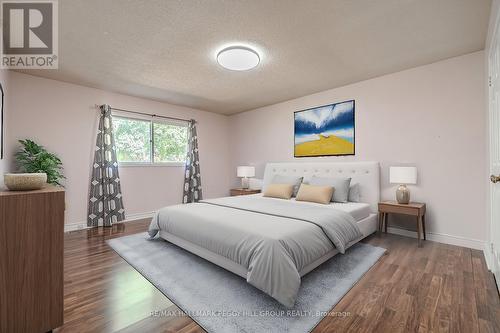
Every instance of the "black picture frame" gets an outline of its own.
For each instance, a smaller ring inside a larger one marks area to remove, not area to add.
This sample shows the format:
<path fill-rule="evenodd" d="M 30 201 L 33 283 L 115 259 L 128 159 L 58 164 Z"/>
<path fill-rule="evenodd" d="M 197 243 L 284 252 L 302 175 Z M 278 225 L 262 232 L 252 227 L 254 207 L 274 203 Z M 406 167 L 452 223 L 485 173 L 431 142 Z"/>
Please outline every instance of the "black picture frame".
<path fill-rule="evenodd" d="M 327 104 L 316 106 L 302 110 L 294 111 L 293 116 L 294 131 L 293 136 L 294 134 L 294 158 L 306 158 L 321 157 L 344 156 L 354 156 L 356 153 L 356 104 L 354 98 L 349 100 L 344 100 L 344 101 Z M 345 154 L 331 154 L 321 155 L 301 156 L 297 156 L 295 150 L 296 140 L 295 142 L 296 137 L 295 128 L 295 120 L 296 114 L 302 112 L 312 110 L 318 108 L 339 104 L 345 103 L 348 102 L 353 102 L 353 152 Z"/>

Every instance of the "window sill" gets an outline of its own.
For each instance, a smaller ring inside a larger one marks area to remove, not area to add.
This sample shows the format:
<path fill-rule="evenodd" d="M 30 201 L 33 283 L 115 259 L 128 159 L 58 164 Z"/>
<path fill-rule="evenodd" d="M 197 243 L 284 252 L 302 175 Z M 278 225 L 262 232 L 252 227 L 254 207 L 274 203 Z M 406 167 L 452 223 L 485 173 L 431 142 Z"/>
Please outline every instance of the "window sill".
<path fill-rule="evenodd" d="M 150 163 L 130 162 L 119 162 L 118 165 L 120 168 L 125 167 L 125 168 L 132 167 L 184 167 L 186 163 L 182 162 L 174 162 L 154 163 Z"/>

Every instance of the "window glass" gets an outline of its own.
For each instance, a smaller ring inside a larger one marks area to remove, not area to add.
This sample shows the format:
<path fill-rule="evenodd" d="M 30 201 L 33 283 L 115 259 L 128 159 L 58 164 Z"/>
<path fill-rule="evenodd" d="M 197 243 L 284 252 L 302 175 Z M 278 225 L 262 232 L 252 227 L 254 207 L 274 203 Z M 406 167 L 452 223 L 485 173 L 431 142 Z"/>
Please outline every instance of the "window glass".
<path fill-rule="evenodd" d="M 132 164 L 136 163 L 147 164 L 184 163 L 186 158 L 188 146 L 188 129 L 187 124 L 164 121 L 154 121 L 142 119 L 131 118 L 115 115 L 113 118 L 114 135 L 118 162 L 125 164 Z"/>
<path fill-rule="evenodd" d="M 117 160 L 121 162 L 151 163 L 151 122 L 146 120 L 119 117 L 115 116 L 113 119 L 113 125 L 115 142 L 117 153 Z"/>
<path fill-rule="evenodd" d="M 165 123 L 159 123 L 155 122 L 153 125 L 154 131 L 154 135 L 153 139 L 154 143 L 154 163 L 175 162 L 185 162 L 187 151 L 187 127 L 181 125 Z"/>

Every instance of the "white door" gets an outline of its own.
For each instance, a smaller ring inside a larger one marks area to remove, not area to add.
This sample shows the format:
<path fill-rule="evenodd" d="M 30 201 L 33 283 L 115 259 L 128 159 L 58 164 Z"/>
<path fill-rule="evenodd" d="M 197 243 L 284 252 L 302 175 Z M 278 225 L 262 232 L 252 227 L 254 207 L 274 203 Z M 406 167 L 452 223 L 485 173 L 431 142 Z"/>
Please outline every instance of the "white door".
<path fill-rule="evenodd" d="M 500 23 L 497 17 L 496 27 L 494 32 L 488 57 L 489 61 L 489 112 L 490 134 L 490 183 L 491 205 L 490 246 L 490 268 L 495 275 L 498 284 L 500 281 Z"/>

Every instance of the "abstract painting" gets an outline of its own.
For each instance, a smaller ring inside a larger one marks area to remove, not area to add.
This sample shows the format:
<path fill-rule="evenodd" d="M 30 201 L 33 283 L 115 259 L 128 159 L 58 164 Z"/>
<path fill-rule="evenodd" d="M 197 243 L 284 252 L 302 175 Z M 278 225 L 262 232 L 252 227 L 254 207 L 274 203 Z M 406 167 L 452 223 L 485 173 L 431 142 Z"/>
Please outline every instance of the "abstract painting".
<path fill-rule="evenodd" d="M 300 157 L 329 156 L 350 155 L 355 155 L 355 101 L 352 100 L 313 108 L 295 112 L 294 115 L 294 157 Z"/>

